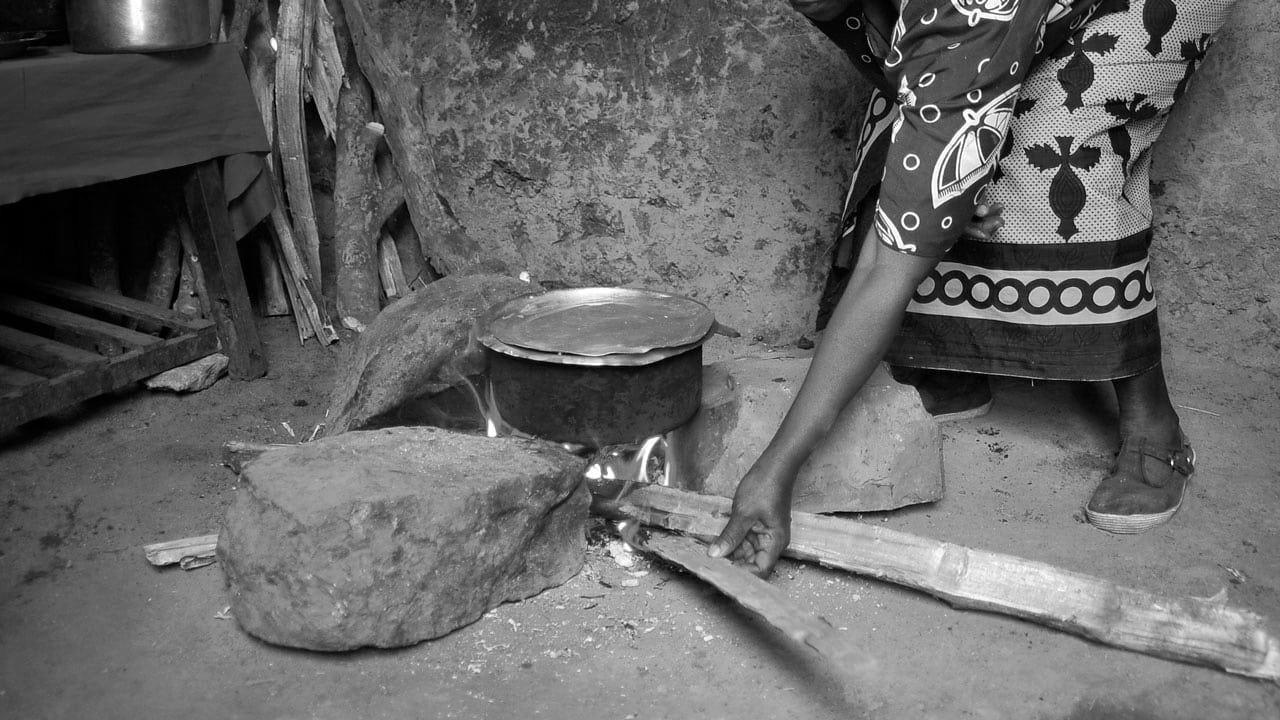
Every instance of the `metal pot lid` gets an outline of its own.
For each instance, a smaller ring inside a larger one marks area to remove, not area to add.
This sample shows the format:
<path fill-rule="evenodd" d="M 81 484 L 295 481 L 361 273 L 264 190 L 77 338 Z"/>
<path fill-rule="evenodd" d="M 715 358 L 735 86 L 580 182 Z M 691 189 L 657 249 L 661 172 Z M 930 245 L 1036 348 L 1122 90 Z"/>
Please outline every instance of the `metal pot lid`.
<path fill-rule="evenodd" d="M 641 367 L 662 361 L 700 347 L 711 333 L 706 336 L 686 345 L 667 348 L 661 348 L 642 353 L 623 353 L 595 356 L 545 352 L 511 346 L 486 333 L 480 336 L 480 341 L 493 351 L 514 357 L 540 362 L 587 367 Z"/>
<path fill-rule="evenodd" d="M 593 357 L 642 354 L 664 349 L 680 348 L 702 342 L 711 330 L 715 316 L 705 305 L 686 297 L 648 290 L 621 288 L 578 288 L 551 291 L 541 294 L 516 298 L 497 307 L 492 312 L 481 338 L 490 337 L 509 347 L 554 354 Z"/>

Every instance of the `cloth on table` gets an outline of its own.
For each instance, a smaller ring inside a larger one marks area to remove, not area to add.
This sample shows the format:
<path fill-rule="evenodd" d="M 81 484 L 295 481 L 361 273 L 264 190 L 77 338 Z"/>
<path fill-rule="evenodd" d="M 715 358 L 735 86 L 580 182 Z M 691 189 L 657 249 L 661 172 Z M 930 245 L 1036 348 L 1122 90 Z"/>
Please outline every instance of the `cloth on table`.
<path fill-rule="evenodd" d="M 80 54 L 65 46 L 35 49 L 22 57 L 0 63 L 0 204 L 12 203 L 26 197 L 116 180 L 223 157 L 224 186 L 233 227 L 239 238 L 271 210 L 274 200 L 261 156 L 270 150 L 261 117 L 235 49 L 224 43 L 188 50 L 162 53 Z"/>
<path fill-rule="evenodd" d="M 904 251 L 936 256 L 933 247 L 947 250 L 939 265 L 918 287 L 887 359 L 897 365 L 1048 379 L 1105 380 L 1134 375 L 1157 365 L 1161 354 L 1155 299 L 1147 264 L 1152 214 L 1148 184 L 1151 147 L 1227 15 L 1233 0 L 1153 0 L 1041 3 L 1013 0 L 998 4 L 946 0 L 906 5 L 918 15 L 896 18 L 898 40 L 913 38 L 911 16 L 920 24 L 935 10 L 934 27 L 950 22 L 954 54 L 976 42 L 965 54 L 929 63 L 997 63 L 987 49 L 995 35 L 965 33 L 959 23 L 1002 23 L 998 10 L 1046 18 L 1042 29 L 999 37 L 1004 42 L 1029 44 L 1035 53 L 1027 73 L 997 107 L 954 104 L 954 139 L 933 157 L 920 152 L 919 147 L 936 147 L 904 133 L 911 124 L 898 118 L 920 115 L 920 93 L 912 91 L 930 76 L 897 74 L 897 89 L 878 79 L 860 138 L 859 165 L 846 202 L 842 233 L 866 232 L 858 210 L 875 207 L 875 225 L 883 242 Z M 968 167 L 973 190 L 967 209 L 980 202 L 1001 203 L 1005 225 L 988 241 L 959 237 L 958 217 L 951 214 L 953 232 L 916 239 L 904 232 L 902 203 L 925 204 Z M 874 44 L 878 32 L 828 32 L 853 56 Z M 894 178 L 907 170 L 912 150 L 933 184 L 924 190 Z M 930 48 L 889 42 L 889 61 Z M 867 71 L 886 63 L 872 59 L 855 58 Z M 871 36 L 871 42 L 856 45 L 854 35 Z"/>

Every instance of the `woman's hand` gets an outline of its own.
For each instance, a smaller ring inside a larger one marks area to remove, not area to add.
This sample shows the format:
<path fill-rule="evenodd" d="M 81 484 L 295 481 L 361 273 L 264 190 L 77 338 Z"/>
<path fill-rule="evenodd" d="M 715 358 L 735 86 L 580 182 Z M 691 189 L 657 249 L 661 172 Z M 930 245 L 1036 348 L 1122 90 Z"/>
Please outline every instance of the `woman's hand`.
<path fill-rule="evenodd" d="M 736 562 L 745 564 L 756 575 L 768 578 L 790 539 L 790 525 L 791 485 L 794 478 L 788 478 L 781 472 L 771 472 L 765 469 L 761 461 L 757 461 L 740 483 L 735 493 L 731 517 L 723 530 L 709 548 L 708 554 L 714 557 L 727 557 Z"/>
<path fill-rule="evenodd" d="M 825 21 L 833 19 L 843 14 L 854 0 L 791 0 L 792 8 L 816 21 Z"/>
<path fill-rule="evenodd" d="M 997 230 L 1004 226 L 1004 222 L 1002 217 L 1003 207 L 998 202 L 989 204 L 980 204 L 975 208 L 973 217 L 964 229 L 963 236 L 982 240 L 989 240 Z"/>

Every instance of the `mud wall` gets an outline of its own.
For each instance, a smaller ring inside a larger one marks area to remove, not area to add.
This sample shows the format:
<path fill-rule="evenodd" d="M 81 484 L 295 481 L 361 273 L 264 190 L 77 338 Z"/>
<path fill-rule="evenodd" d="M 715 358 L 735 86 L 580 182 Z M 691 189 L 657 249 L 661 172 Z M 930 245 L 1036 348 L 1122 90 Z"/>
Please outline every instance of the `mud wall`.
<path fill-rule="evenodd" d="M 1155 155 L 1152 169 L 1156 238 L 1153 254 L 1166 343 L 1175 342 L 1248 366 L 1280 374 L 1280 96 L 1280 76 L 1277 72 L 1280 43 L 1280 5 L 1270 0 L 1240 0 L 1192 86 L 1171 119 Z"/>
<path fill-rule="evenodd" d="M 638 285 L 688 294 L 709 304 L 722 322 L 769 341 L 788 342 L 810 331 L 848 171 L 865 89 L 845 59 L 782 0 L 477 0 L 461 3 L 365 0 L 381 40 L 399 67 L 398 90 L 415 99 L 425 140 L 410 162 L 435 164 L 441 198 L 493 263 L 549 283 Z M 1274 276 L 1278 153 L 1275 60 L 1280 8 L 1267 0 L 1242 0 L 1173 123 L 1156 159 L 1158 247 L 1156 257 L 1168 339 L 1226 353 L 1254 366 L 1273 365 L 1280 298 Z"/>

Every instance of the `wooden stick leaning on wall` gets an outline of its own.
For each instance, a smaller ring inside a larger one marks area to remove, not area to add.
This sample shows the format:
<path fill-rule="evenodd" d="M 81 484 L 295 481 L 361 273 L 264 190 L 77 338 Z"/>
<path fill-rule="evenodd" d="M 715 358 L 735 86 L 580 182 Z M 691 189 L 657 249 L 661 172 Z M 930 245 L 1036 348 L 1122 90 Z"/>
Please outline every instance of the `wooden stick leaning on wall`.
<path fill-rule="evenodd" d="M 1263 617 L 1207 599 L 1162 596 L 1026 559 L 951 544 L 840 518 L 796 512 L 792 516 L 792 539 L 786 555 L 924 591 L 961 609 L 975 609 L 1010 615 L 1118 647 L 1170 659 L 1213 667 L 1249 677 L 1280 680 L 1280 639 L 1271 634 Z M 616 500 L 623 484 L 615 481 L 591 481 L 593 511 L 609 517 L 629 517 L 648 524 L 707 538 L 717 536 L 730 514 L 731 500 L 647 484 L 636 485 L 622 500 Z"/>
<path fill-rule="evenodd" d="M 338 336 L 327 316 L 317 303 L 312 280 L 305 262 L 298 249 L 292 227 L 283 210 L 283 201 L 279 194 L 279 189 L 273 184 L 273 188 L 276 193 L 276 203 L 270 215 L 277 252 L 287 270 L 284 274 L 285 281 L 295 308 L 295 315 L 300 307 L 305 321 L 300 319 L 298 323 L 301 339 L 304 340 L 314 334 L 323 344 L 327 345 L 337 340 Z"/>
<path fill-rule="evenodd" d="M 335 2 L 335 14 L 327 20 L 338 31 L 328 35 L 335 38 L 335 50 L 345 71 L 345 84 L 339 92 L 337 100 L 334 200 L 336 217 L 335 250 L 336 259 L 335 278 L 338 315 L 343 326 L 362 332 L 373 320 L 381 309 L 383 292 L 380 281 L 379 251 L 381 230 L 386 221 L 380 214 L 379 202 L 383 189 L 376 162 L 377 149 L 383 134 L 383 127 L 373 121 L 374 111 L 371 91 L 357 63 L 341 6 Z"/>
<path fill-rule="evenodd" d="M 378 251 L 381 223 L 376 215 L 376 200 L 380 189 L 374 162 L 375 151 L 382 134 L 371 121 L 371 100 L 367 83 L 357 70 L 349 69 L 346 86 L 341 93 L 338 110 L 337 157 L 334 190 L 336 220 L 335 246 L 337 261 L 335 269 L 338 315 L 343 326 L 362 332 L 381 309 L 381 289 L 379 285 Z"/>
<path fill-rule="evenodd" d="M 266 161 L 274 177 L 279 177 L 278 155 L 274 150 L 276 142 L 274 103 L 275 85 L 274 81 L 275 53 L 270 44 L 273 31 L 268 10 L 261 0 L 237 0 L 229 42 L 236 42 L 236 24 L 245 12 L 251 15 L 246 19 L 241 40 L 245 45 L 242 57 L 251 88 L 257 102 L 267 137 L 273 148 Z M 285 273 L 276 246 L 274 226 L 268 225 L 265 233 L 258 233 L 256 240 L 260 273 L 260 290 L 263 314 L 269 316 L 289 315 L 291 306 Z M 301 305 L 294 302 L 293 307 L 297 308 L 296 320 L 307 328 L 302 334 L 302 340 L 313 336 Z"/>
<path fill-rule="evenodd" d="M 283 170 L 284 194 L 288 199 L 289 216 L 308 271 L 307 276 L 318 283 L 321 273 L 319 228 L 316 220 L 305 138 L 305 117 L 303 105 L 303 74 L 311 36 L 311 0 L 281 0 L 276 31 L 278 48 L 275 69 L 275 92 L 278 146 Z"/>
<path fill-rule="evenodd" d="M 342 0 L 346 23 L 355 46 L 359 64 L 372 89 L 375 102 L 380 111 L 397 173 L 405 185 L 405 196 L 409 212 L 422 244 L 422 253 L 439 273 L 447 275 L 478 264 L 485 258 L 484 249 L 465 230 L 441 200 L 439 181 L 429 149 L 430 143 L 421 127 L 412 95 L 399 86 L 400 72 L 369 19 L 361 0 Z"/>

